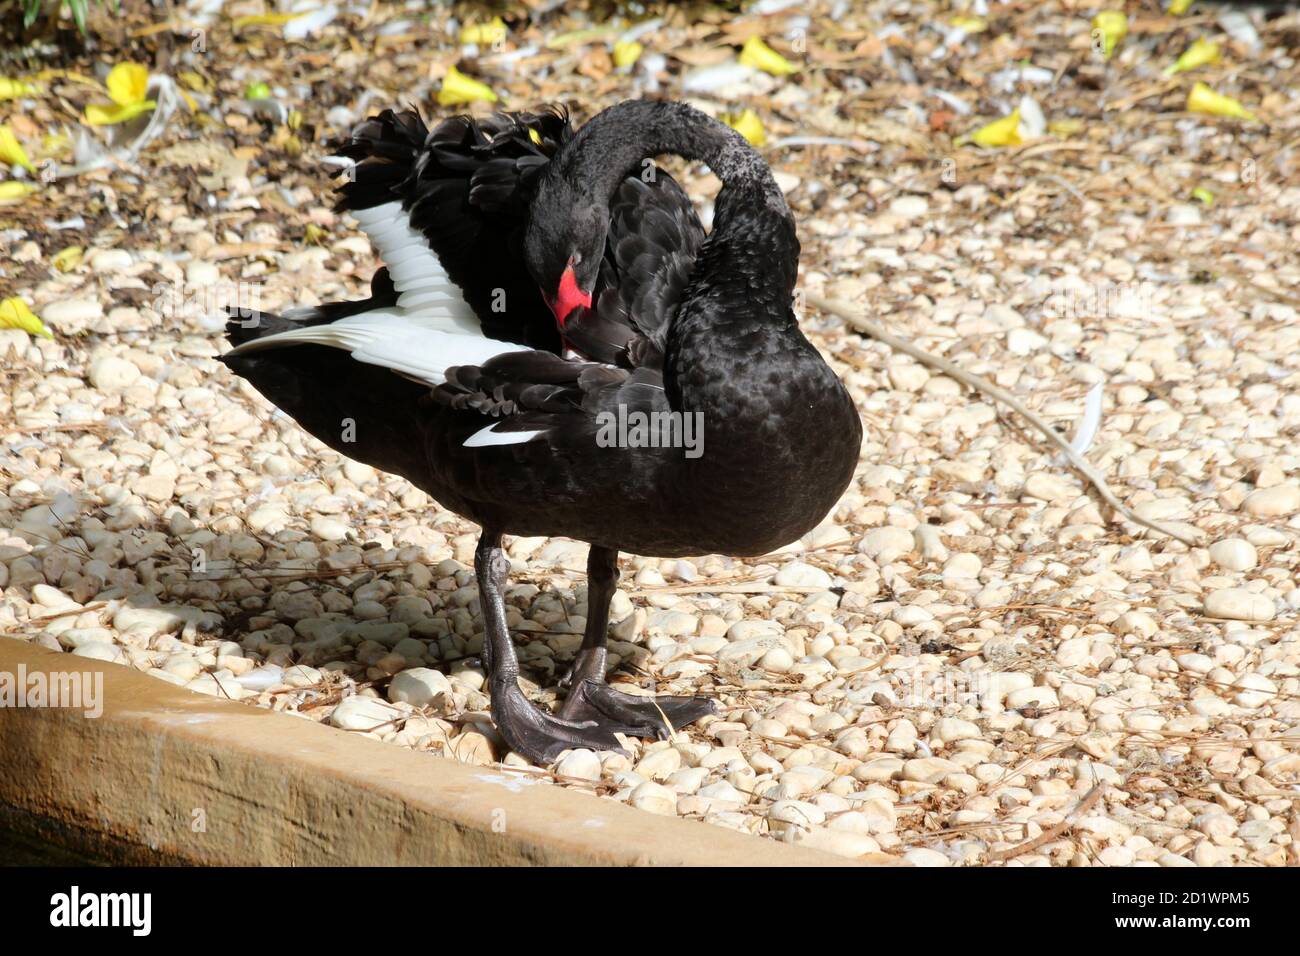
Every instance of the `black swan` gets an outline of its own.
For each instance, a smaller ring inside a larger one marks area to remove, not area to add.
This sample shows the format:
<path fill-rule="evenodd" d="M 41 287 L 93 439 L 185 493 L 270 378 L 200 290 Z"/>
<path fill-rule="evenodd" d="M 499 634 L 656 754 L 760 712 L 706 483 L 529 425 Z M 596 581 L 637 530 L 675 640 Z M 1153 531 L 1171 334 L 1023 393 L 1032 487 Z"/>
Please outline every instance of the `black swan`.
<path fill-rule="evenodd" d="M 617 584 L 619 550 L 661 557 L 708 553 L 759 556 L 801 536 L 822 521 L 851 480 L 860 451 L 861 423 L 847 391 L 799 329 L 791 307 L 800 252 L 793 217 L 764 160 L 738 133 L 681 102 L 628 101 L 609 108 L 574 132 L 563 110 L 448 118 L 430 132 L 416 112 L 384 112 L 359 125 L 341 153 L 352 161 L 337 207 L 355 216 L 386 265 L 374 275 L 370 299 L 291 310 L 283 315 L 232 313 L 224 362 L 319 439 L 344 455 L 406 477 L 448 508 L 483 526 L 475 562 L 485 629 L 482 655 L 495 723 L 506 744 L 528 759 L 547 763 L 568 747 L 622 751 L 614 734 L 657 737 L 715 711 L 711 701 L 687 697 L 646 698 L 616 692 L 605 683 L 608 608 Z M 518 663 L 507 628 L 503 595 L 509 564 L 500 544 L 503 534 L 568 537 L 589 542 L 589 603 L 584 640 L 568 677 L 569 695 L 555 716 L 532 704 L 517 685 Z M 665 153 L 705 162 L 722 182 L 707 237 L 681 186 L 650 161 Z"/>

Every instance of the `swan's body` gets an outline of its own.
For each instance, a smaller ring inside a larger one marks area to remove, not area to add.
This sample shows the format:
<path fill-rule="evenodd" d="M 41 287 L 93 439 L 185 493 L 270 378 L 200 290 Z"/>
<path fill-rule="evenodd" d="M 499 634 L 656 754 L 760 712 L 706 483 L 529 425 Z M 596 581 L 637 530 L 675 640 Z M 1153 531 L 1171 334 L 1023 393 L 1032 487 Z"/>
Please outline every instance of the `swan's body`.
<path fill-rule="evenodd" d="M 288 315 L 235 318 L 226 363 L 325 443 L 356 459 L 405 476 L 445 506 L 483 525 L 479 570 L 495 716 L 508 744 L 531 757 L 546 760 L 568 746 L 615 746 L 611 731 L 649 733 L 661 728 L 645 705 L 603 685 L 605 628 L 619 549 L 663 557 L 710 552 L 755 556 L 790 542 L 821 521 L 850 481 L 862 436 L 858 416 L 838 379 L 800 332 L 791 309 L 799 249 L 790 212 L 766 165 L 739 135 L 683 104 L 630 101 L 607 110 L 574 134 L 559 113 L 501 115 L 481 124 L 458 116 L 428 134 L 415 114 L 383 114 L 359 127 L 344 154 L 359 161 L 342 190 L 341 208 L 353 212 L 386 263 L 364 303 L 339 303 Z M 592 543 L 589 627 L 561 720 L 539 712 L 519 694 L 499 596 L 506 566 L 498 550 L 502 533 L 572 537 Z M 705 161 L 723 181 L 707 238 L 681 188 L 662 170 L 646 178 L 643 159 L 667 152 Z M 645 433 L 610 444 L 610 425 L 629 421 L 676 425 L 677 447 L 648 446 Z M 659 701 L 676 724 L 710 712 L 706 703 L 678 697 Z"/>

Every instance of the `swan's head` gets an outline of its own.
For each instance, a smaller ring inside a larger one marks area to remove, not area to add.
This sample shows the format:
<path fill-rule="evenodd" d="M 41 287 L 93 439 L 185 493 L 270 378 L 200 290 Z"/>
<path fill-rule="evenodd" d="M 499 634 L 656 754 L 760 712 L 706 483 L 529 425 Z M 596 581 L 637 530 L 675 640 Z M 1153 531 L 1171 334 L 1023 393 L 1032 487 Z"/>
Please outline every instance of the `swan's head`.
<path fill-rule="evenodd" d="M 604 253 L 608 223 L 608 212 L 579 196 L 566 181 L 557 177 L 544 176 L 530 208 L 530 218 L 524 242 L 525 262 L 561 329 L 574 310 L 581 307 L 590 308 Z"/>

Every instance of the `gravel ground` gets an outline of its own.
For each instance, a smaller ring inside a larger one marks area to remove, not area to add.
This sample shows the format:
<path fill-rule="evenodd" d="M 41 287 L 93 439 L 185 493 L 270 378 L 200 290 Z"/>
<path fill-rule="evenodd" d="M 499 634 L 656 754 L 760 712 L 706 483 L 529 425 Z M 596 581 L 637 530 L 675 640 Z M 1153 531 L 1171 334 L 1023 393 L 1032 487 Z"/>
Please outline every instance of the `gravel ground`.
<path fill-rule="evenodd" d="M 694 22 L 678 12 L 639 38 L 646 51 L 628 73 L 613 70 L 607 46 L 622 30 L 563 41 L 593 23 L 580 8 L 514 20 L 501 51 L 459 61 L 516 106 L 565 98 L 580 117 L 639 90 L 684 95 L 711 111 L 753 107 L 767 128 L 769 157 L 800 221 L 804 289 L 849 301 L 892 329 L 1001 385 L 1075 436 L 1127 505 L 1195 537 L 1193 548 L 1119 520 L 1016 415 L 807 309 L 802 324 L 848 383 L 867 426 L 859 472 L 834 513 L 807 538 L 761 560 L 625 558 L 611 641 L 613 679 L 648 691 L 714 696 L 722 713 L 661 743 L 628 742 L 632 757 L 576 751 L 541 769 L 505 752 L 489 723 L 472 555 L 477 530 L 405 482 L 326 450 L 224 369 L 211 298 L 255 295 L 264 310 L 358 294 L 376 265 L 364 236 L 332 212 L 319 160 L 359 113 L 410 99 L 427 111 L 458 48 L 442 29 L 447 13 L 386 5 L 342 15 L 304 43 L 288 43 L 276 27 L 210 22 L 210 56 L 189 51 L 186 13 L 172 30 L 141 32 L 130 17 L 111 28 L 121 54 L 81 55 L 65 65 L 91 76 L 132 57 L 159 73 L 195 72 L 194 100 L 134 162 L 58 179 L 0 216 L 11 261 L 0 267 L 0 291 L 26 298 L 56 338 L 0 329 L 0 629 L 10 636 L 450 759 L 501 766 L 638 807 L 858 857 L 886 855 L 921 865 L 1283 865 L 1300 863 L 1300 586 L 1296 545 L 1300 529 L 1300 188 L 1297 173 L 1300 14 L 1221 21 L 1218 6 L 1166 17 L 1154 3 L 1130 3 L 1130 31 L 1109 63 L 1092 54 L 1087 4 L 992 4 L 982 31 L 956 35 L 947 3 L 816 3 L 740 16 L 709 8 Z M 542 701 L 579 643 L 585 614 L 585 545 L 561 539 L 513 539 L 510 614 L 531 694 Z M 95 91 L 54 79 L 52 92 L 0 105 L 0 116 L 29 141 L 74 117 Z M 954 145 L 951 139 L 1007 112 L 1029 94 L 1056 131 L 1000 150 Z M 761 32 L 800 69 L 794 76 L 700 74 L 727 62 L 749 32 Z M 1253 123 L 1183 111 L 1194 78 L 1236 96 L 1261 118 Z M 1160 70 L 1202 34 L 1224 44 L 1221 62 L 1166 80 Z M 257 81 L 301 123 L 243 98 Z M 692 169 L 685 179 L 707 209 L 714 181 Z"/>

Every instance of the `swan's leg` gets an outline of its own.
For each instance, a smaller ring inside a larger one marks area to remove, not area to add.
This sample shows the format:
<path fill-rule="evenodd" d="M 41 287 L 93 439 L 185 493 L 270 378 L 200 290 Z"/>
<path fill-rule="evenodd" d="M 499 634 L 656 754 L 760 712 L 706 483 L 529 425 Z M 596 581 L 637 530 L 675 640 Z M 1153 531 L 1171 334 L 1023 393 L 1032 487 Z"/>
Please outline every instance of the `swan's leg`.
<path fill-rule="evenodd" d="M 707 699 L 687 697 L 641 697 L 614 691 L 605 681 L 606 649 L 609 609 L 619 578 L 617 550 L 592 545 L 588 560 L 588 613 L 583 643 L 565 680 L 572 688 L 560 712 L 561 718 L 567 720 L 593 720 L 603 723 L 613 722 L 633 728 L 622 732 L 644 737 L 667 737 L 672 732 L 702 717 L 716 713 L 715 705 Z"/>
<path fill-rule="evenodd" d="M 588 679 L 604 682 L 607 656 L 606 648 L 610 605 L 620 576 L 618 568 L 618 551 L 594 545 L 590 548 L 587 565 L 588 585 L 587 616 L 583 642 L 569 671 L 560 682 L 561 687 L 576 686 Z"/>
<path fill-rule="evenodd" d="M 488 677 L 493 721 L 504 740 L 516 752 L 535 762 L 548 764 L 563 750 L 574 748 L 624 752 L 614 733 L 634 734 L 638 729 L 609 720 L 569 720 L 553 716 L 531 704 L 518 685 L 519 665 L 507 627 L 504 600 L 504 588 L 510 564 L 500 547 L 500 533 L 485 528 L 476 551 L 476 573 L 483 613 L 485 635 L 482 658 Z"/>

